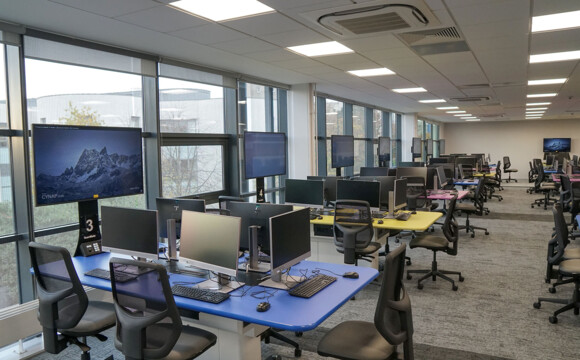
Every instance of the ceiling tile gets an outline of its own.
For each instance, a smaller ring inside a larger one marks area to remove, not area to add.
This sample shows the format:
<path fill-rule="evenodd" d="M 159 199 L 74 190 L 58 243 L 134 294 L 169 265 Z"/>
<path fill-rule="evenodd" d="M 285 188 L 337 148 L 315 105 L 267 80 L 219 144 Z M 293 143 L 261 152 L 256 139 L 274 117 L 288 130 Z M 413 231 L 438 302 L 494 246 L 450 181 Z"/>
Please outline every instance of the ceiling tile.
<path fill-rule="evenodd" d="M 211 44 L 210 46 L 229 52 L 236 54 L 246 54 L 255 52 L 259 52 L 277 49 L 279 49 L 278 47 L 270 44 L 258 39 L 251 37 L 248 37 L 240 39 L 234 41 L 230 41 Z"/>
<path fill-rule="evenodd" d="M 307 68 L 315 66 L 319 66 L 322 64 L 310 58 L 304 57 L 300 57 L 299 59 L 287 60 L 282 61 L 272 62 L 272 65 L 280 66 L 280 67 L 294 70 L 298 70 L 302 68 Z"/>
<path fill-rule="evenodd" d="M 248 17 L 236 20 L 220 22 L 225 26 L 249 35 L 256 36 L 271 34 L 282 33 L 289 31 L 293 31 L 302 29 L 303 25 L 285 16 L 278 13 L 269 13 L 263 15 Z"/>
<path fill-rule="evenodd" d="M 170 34 L 187 40 L 206 45 L 240 39 L 247 37 L 247 36 L 236 31 L 227 28 L 216 23 L 208 23 L 208 24 L 172 32 Z"/>
<path fill-rule="evenodd" d="M 453 53 L 425 56 L 424 59 L 432 65 L 435 69 L 446 77 L 452 82 L 457 85 L 477 84 L 482 83 L 487 83 L 487 79 L 478 64 L 471 52 L 462 52 L 458 53 Z"/>
<path fill-rule="evenodd" d="M 97 1 L 91 0 L 49 0 L 52 2 L 68 6 L 81 10 L 108 17 L 115 17 L 155 7 L 163 6 L 157 2 L 144 0 L 125 0 L 121 1 L 115 0 L 101 0 Z"/>
<path fill-rule="evenodd" d="M 207 21 L 166 6 L 158 6 L 160 7 L 151 8 L 115 18 L 121 21 L 139 26 L 145 28 L 165 33 L 202 25 L 209 23 Z"/>
<path fill-rule="evenodd" d="M 506 20 L 508 21 L 520 18 L 529 18 L 530 10 L 530 6 L 529 1 L 513 0 L 485 0 L 487 1 L 473 0 L 468 1 L 462 0 L 452 0 L 447 2 L 450 10 L 455 19 L 460 26 L 502 21 Z"/>
<path fill-rule="evenodd" d="M 276 49 L 268 51 L 260 52 L 253 52 L 245 54 L 245 56 L 256 60 L 267 62 L 272 62 L 288 60 L 297 59 L 301 59 L 302 57 L 288 51 L 284 49 Z"/>
<path fill-rule="evenodd" d="M 309 29 L 300 29 L 302 30 L 284 32 L 284 33 L 269 34 L 261 35 L 260 38 L 266 41 L 277 45 L 283 47 L 287 47 L 300 45 L 330 41 L 331 40 L 327 37 Z"/>
<path fill-rule="evenodd" d="M 542 54 L 546 53 L 570 51 L 580 50 L 580 29 L 572 29 L 552 32 L 536 33 L 532 34 L 531 39 L 530 54 Z"/>

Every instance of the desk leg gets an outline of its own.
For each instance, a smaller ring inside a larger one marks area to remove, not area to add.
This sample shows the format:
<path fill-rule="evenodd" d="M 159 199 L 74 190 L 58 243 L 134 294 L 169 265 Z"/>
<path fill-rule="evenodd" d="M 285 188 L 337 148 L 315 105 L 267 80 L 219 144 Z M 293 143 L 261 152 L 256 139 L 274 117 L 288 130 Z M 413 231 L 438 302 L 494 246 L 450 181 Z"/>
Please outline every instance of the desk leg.
<path fill-rule="evenodd" d="M 261 325 L 243 323 L 245 322 L 209 314 L 199 313 L 199 320 L 183 318 L 183 322 L 192 326 L 198 327 L 214 333 L 218 337 L 216 345 L 200 356 L 198 359 L 203 360 L 248 360 L 261 359 L 261 352 L 260 335 L 269 328 Z"/>

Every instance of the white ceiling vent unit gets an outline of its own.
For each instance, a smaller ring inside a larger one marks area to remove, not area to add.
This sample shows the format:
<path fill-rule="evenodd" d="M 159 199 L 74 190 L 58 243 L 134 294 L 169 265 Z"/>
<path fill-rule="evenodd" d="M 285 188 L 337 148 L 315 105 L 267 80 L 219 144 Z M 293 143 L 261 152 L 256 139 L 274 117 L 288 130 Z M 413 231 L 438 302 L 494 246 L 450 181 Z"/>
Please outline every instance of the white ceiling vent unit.
<path fill-rule="evenodd" d="M 421 29 L 440 24 L 423 0 L 382 0 L 331 8 L 309 12 L 302 15 L 335 34 L 347 38 L 373 34 Z"/>
<path fill-rule="evenodd" d="M 468 97 L 458 97 L 450 98 L 451 101 L 464 102 L 486 102 L 491 100 L 492 99 L 488 96 L 470 96 Z"/>

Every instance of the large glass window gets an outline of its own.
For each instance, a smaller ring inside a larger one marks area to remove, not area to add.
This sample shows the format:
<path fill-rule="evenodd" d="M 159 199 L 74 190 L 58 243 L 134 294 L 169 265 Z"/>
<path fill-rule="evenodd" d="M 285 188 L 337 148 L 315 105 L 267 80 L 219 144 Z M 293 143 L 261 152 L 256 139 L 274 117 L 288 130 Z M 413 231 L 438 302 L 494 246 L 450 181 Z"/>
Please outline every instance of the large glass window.
<path fill-rule="evenodd" d="M 366 133 L 365 108 L 361 106 L 353 105 L 353 134 L 355 139 L 354 150 L 355 159 L 354 164 L 354 172 L 358 173 L 361 167 L 366 166 Z"/>
<path fill-rule="evenodd" d="M 129 127 L 142 127 L 143 122 L 142 105 L 142 77 L 138 75 L 27 58 L 25 61 L 28 114 L 29 123 Z M 34 227 L 38 229 L 78 222 L 77 203 L 54 205 L 34 208 Z M 100 204 L 131 207 L 145 207 L 145 195 L 134 195 L 111 199 L 101 200 Z"/>
<path fill-rule="evenodd" d="M 326 143 L 327 175 L 336 175 L 336 169 L 331 168 L 331 135 L 344 135 L 344 103 L 342 102 L 330 99 L 326 99 Z"/>

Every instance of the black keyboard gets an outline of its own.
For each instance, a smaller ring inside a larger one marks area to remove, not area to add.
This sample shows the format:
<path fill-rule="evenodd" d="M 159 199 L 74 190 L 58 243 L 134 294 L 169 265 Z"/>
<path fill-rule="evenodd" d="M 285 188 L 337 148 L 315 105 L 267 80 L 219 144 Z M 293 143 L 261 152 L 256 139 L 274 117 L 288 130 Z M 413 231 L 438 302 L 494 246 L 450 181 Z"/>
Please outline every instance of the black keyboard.
<path fill-rule="evenodd" d="M 381 211 L 373 211 L 372 214 L 372 218 L 381 219 L 383 219 L 385 216 L 385 212 Z"/>
<path fill-rule="evenodd" d="M 289 295 L 300 297 L 307 298 L 311 297 L 335 281 L 338 278 L 329 275 L 319 274 L 300 283 L 289 290 Z"/>
<path fill-rule="evenodd" d="M 179 296 L 211 303 L 217 304 L 229 298 L 231 294 L 206 289 L 202 289 L 193 287 L 178 285 L 173 285 L 171 288 L 173 294 Z"/>
<path fill-rule="evenodd" d="M 410 218 L 411 214 L 412 213 L 403 212 L 399 212 L 395 217 L 395 219 L 399 220 L 406 221 Z"/>
<path fill-rule="evenodd" d="M 110 271 L 99 268 L 95 268 L 85 273 L 85 275 L 96 277 L 103 279 L 109 280 L 111 279 L 110 272 Z M 137 278 L 137 275 L 115 272 L 115 278 L 116 282 L 120 282 L 120 283 L 129 281 Z"/>

